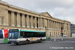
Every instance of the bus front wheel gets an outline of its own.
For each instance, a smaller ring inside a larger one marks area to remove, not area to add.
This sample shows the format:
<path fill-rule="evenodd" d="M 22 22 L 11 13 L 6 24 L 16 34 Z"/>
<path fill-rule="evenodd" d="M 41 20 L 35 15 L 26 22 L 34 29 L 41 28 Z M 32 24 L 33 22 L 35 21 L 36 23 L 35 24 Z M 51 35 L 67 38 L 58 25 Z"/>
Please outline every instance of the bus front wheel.
<path fill-rule="evenodd" d="M 26 43 L 27 44 L 30 42 L 27 40 Z"/>

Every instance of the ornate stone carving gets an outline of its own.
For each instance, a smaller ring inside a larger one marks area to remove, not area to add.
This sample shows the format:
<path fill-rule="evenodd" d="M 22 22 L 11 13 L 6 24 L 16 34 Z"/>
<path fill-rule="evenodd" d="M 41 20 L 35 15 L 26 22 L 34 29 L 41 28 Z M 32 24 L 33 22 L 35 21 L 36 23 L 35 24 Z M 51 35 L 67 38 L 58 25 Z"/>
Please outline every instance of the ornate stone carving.
<path fill-rule="evenodd" d="M 5 9 L 1 7 L 0 8 L 0 16 L 5 16 Z"/>

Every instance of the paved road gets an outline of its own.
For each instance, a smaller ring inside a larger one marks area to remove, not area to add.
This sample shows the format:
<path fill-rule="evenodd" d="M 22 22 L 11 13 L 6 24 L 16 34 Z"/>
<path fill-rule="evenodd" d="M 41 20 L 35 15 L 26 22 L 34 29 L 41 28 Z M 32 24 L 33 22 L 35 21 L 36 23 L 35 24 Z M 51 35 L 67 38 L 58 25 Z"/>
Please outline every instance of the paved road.
<path fill-rule="evenodd" d="M 18 45 L 6 44 L 0 44 L 0 50 L 75 50 L 75 41 L 73 40 L 74 41 L 70 40 L 71 41 L 67 40 L 68 41 L 64 40 L 66 41 L 55 41 L 57 42 L 51 41 L 45 41 L 41 43 L 36 43 L 26 44 Z"/>

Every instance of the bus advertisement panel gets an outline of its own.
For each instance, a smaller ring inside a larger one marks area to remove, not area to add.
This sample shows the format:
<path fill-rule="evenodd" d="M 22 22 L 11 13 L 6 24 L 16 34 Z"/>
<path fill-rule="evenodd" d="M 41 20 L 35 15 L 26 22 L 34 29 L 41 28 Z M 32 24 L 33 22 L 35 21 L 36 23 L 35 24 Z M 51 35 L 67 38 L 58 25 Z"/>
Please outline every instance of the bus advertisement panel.
<path fill-rule="evenodd" d="M 0 39 L 3 38 L 3 32 L 4 31 L 0 30 Z"/>
<path fill-rule="evenodd" d="M 0 43 L 7 43 L 8 41 L 8 36 L 9 32 L 8 34 L 8 29 L 3 29 L 5 30 L 0 30 Z"/>
<path fill-rule="evenodd" d="M 8 30 L 9 29 L 5 29 L 4 32 L 4 37 L 7 38 L 8 38 L 8 33 L 9 35 Z"/>

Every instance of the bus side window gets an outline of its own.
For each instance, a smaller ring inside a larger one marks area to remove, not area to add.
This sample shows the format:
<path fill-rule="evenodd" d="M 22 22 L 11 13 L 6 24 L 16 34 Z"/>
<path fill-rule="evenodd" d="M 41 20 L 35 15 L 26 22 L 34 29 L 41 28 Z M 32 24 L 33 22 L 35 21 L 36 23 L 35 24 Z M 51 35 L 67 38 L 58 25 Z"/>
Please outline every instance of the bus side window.
<path fill-rule="evenodd" d="M 25 38 L 25 32 L 23 32 L 23 38 Z"/>
<path fill-rule="evenodd" d="M 23 32 L 20 32 L 20 37 L 23 38 Z"/>

